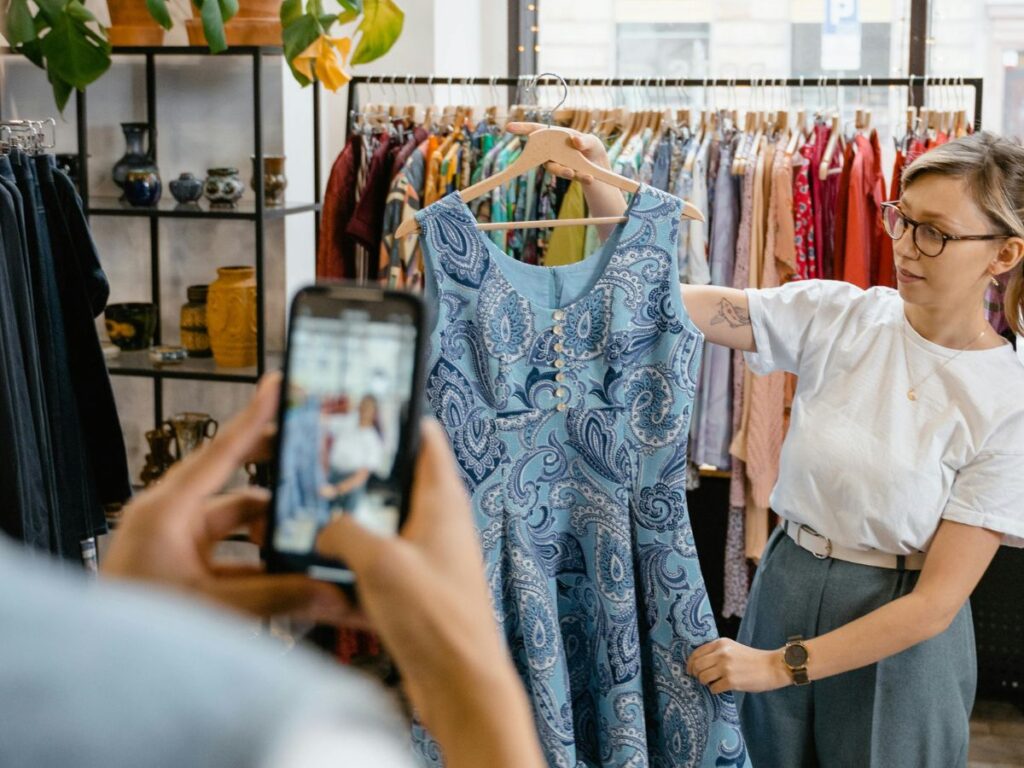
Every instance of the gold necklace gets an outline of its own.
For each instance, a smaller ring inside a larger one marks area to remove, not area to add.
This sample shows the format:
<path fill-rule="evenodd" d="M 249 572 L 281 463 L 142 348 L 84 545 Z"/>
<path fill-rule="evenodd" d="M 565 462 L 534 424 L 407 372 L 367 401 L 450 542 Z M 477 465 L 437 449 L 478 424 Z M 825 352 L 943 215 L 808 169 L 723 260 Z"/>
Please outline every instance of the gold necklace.
<path fill-rule="evenodd" d="M 907 345 L 907 338 L 906 325 L 903 326 L 903 343 L 905 354 L 905 360 L 908 376 L 911 385 L 907 392 L 907 398 L 911 401 L 917 402 L 918 397 L 916 389 L 933 375 L 944 368 L 964 352 L 970 349 L 982 338 L 988 329 L 987 323 L 986 326 L 974 339 L 968 346 L 960 350 L 954 355 L 946 360 L 940 365 L 933 370 L 926 376 L 915 384 L 912 382 L 913 377 L 910 369 L 909 356 L 909 351 Z"/>

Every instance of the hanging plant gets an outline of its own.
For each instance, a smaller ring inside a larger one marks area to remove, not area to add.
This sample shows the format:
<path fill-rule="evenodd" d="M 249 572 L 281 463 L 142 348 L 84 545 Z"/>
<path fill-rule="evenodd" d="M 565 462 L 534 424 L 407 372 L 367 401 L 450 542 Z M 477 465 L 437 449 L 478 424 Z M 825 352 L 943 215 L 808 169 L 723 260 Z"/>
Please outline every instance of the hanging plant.
<path fill-rule="evenodd" d="M 350 80 L 349 67 L 374 61 L 389 50 L 402 32 L 404 13 L 393 0 L 334 0 L 341 10 L 328 13 L 322 0 L 284 0 L 280 12 L 285 57 L 297 81 L 305 87 L 315 79 L 335 91 Z M 106 30 L 80 0 L 0 0 L 0 31 L 15 51 L 46 71 L 58 109 L 63 112 L 73 90 L 83 90 L 106 72 L 111 62 L 111 47 Z M 196 15 L 200 19 L 211 52 L 218 53 L 227 48 L 224 26 L 238 11 L 238 0 L 192 0 Z M 173 23 L 165 0 L 145 0 L 148 12 L 162 28 L 171 29 Z M 336 36 L 331 31 L 347 26 L 350 32 Z"/>
<path fill-rule="evenodd" d="M 332 91 L 342 87 L 350 78 L 346 67 L 368 63 L 387 53 L 401 34 L 405 15 L 393 0 L 335 0 L 341 10 L 337 13 L 325 13 L 322 0 L 307 0 L 304 7 L 302 0 L 285 0 L 281 7 L 281 16 L 285 57 L 291 67 L 294 76 L 304 87 L 316 79 Z M 350 34 L 339 37 L 332 36 L 332 30 L 336 25 L 340 27 L 350 26 L 353 30 Z M 351 62 L 346 60 L 352 50 Z"/>
<path fill-rule="evenodd" d="M 78 0 L 35 0 L 35 13 L 27 0 L 0 0 L 0 29 L 12 48 L 46 71 L 58 109 L 63 111 L 73 89 L 83 89 L 106 72 L 110 65 L 110 46 L 105 30 L 91 12 Z"/>

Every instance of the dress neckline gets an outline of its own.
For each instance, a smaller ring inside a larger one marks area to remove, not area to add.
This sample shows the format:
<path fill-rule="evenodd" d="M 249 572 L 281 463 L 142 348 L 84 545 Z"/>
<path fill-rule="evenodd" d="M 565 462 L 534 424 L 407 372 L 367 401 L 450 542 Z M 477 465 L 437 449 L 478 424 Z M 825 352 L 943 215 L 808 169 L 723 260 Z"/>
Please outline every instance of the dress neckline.
<path fill-rule="evenodd" d="M 623 234 L 633 221 L 633 216 L 638 201 L 649 192 L 648 185 L 641 183 L 630 199 L 624 212 L 626 220 L 617 224 L 614 229 L 597 251 L 579 262 L 549 267 L 524 263 L 516 260 L 506 254 L 482 231 L 476 228 L 477 221 L 469 206 L 462 198 L 459 192 L 452 192 L 449 196 L 470 221 L 472 234 L 482 246 L 493 261 L 500 276 L 516 294 L 536 310 L 547 313 L 559 310 L 565 311 L 586 300 L 597 291 L 604 278 L 613 256 L 620 244 Z M 573 272 L 593 272 L 588 276 L 589 284 L 573 301 L 552 306 L 539 300 L 521 288 L 515 279 L 515 271 L 524 274 L 539 270 L 547 271 L 564 276 L 571 276 Z M 599 262 L 595 268 L 594 261 Z"/>

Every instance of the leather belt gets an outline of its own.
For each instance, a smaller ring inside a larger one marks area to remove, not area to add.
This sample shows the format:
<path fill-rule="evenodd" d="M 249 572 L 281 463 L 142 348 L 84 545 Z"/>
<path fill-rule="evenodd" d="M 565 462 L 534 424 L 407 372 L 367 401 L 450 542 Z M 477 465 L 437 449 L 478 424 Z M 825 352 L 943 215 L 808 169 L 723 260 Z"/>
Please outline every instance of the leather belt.
<path fill-rule="evenodd" d="M 839 545 L 807 526 L 784 520 L 782 524 L 787 535 L 800 547 L 820 559 L 830 558 L 863 565 L 892 569 L 903 571 L 908 570 L 917 571 L 923 569 L 926 553 L 917 553 L 905 556 L 889 554 L 875 550 L 869 551 L 857 550 Z"/>

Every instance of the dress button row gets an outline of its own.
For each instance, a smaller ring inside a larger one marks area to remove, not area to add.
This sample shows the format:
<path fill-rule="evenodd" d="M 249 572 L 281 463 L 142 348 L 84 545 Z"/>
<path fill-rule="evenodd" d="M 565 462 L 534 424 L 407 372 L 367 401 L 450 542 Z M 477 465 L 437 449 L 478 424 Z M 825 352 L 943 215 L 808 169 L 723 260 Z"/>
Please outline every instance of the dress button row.
<path fill-rule="evenodd" d="M 554 346 L 554 350 L 556 353 L 560 353 L 564 351 L 564 346 L 561 342 L 557 342 Z"/>
<path fill-rule="evenodd" d="M 560 412 L 564 412 L 567 408 L 567 404 L 563 402 L 559 402 L 556 406 L 556 410 Z"/>
<path fill-rule="evenodd" d="M 559 358 L 554 361 L 554 366 L 559 369 L 564 368 L 565 364 L 565 362 L 563 359 Z"/>
<path fill-rule="evenodd" d="M 562 383 L 566 380 L 566 376 L 564 372 L 560 372 L 556 373 L 555 378 L 556 382 Z"/>
<path fill-rule="evenodd" d="M 562 325 L 555 325 L 553 328 L 553 332 L 555 335 L 560 337 L 564 335 L 564 329 Z"/>
<path fill-rule="evenodd" d="M 559 322 L 563 320 L 565 316 L 565 312 L 562 310 L 555 310 L 553 313 L 553 317 L 555 321 L 559 321 Z"/>

